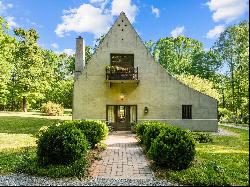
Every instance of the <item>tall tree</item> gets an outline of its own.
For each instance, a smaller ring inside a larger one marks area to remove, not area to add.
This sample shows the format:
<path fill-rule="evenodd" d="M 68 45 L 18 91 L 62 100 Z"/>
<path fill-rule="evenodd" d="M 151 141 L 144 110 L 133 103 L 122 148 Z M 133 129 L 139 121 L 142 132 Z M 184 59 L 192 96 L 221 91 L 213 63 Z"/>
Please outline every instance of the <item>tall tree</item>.
<path fill-rule="evenodd" d="M 248 92 L 249 80 L 248 82 L 249 64 L 249 24 L 246 20 L 238 24 L 227 27 L 223 33 L 220 36 L 218 40 L 213 47 L 216 52 L 220 55 L 221 59 L 223 59 L 223 63 L 227 66 L 229 70 L 228 69 L 230 80 L 230 96 L 229 94 L 230 109 L 235 113 L 233 114 L 242 116 L 245 111 L 245 107 L 241 106 L 248 106 Z"/>
<path fill-rule="evenodd" d="M 25 113 L 27 110 L 27 106 L 29 101 L 35 101 L 38 97 L 38 99 L 43 97 L 41 90 L 45 89 L 46 85 L 46 80 L 44 80 L 43 69 L 43 64 L 42 51 L 38 45 L 37 46 L 37 41 L 39 37 L 37 33 L 34 29 L 26 30 L 19 28 L 14 30 L 14 33 L 19 39 L 15 53 L 14 69 L 13 76 L 14 80 L 15 78 L 15 83 L 14 87 L 18 90 L 18 98 L 22 99 L 22 108 Z"/>
<path fill-rule="evenodd" d="M 10 94 L 10 90 L 8 88 L 8 84 L 11 79 L 11 74 L 13 67 L 11 63 L 12 60 L 13 62 L 13 52 L 15 49 L 15 45 L 16 41 L 15 38 L 7 34 L 8 28 L 8 24 L 1 16 L 0 19 L 0 106 L 3 110 L 4 108 L 8 101 L 8 95 Z"/>

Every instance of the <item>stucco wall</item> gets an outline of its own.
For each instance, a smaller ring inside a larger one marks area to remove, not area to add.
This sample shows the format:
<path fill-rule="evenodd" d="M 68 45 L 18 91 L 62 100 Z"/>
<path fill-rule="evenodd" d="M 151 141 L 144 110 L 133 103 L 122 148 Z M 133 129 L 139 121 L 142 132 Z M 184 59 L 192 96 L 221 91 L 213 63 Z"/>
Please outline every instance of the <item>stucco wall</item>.
<path fill-rule="evenodd" d="M 122 14 L 108 33 L 103 41 L 90 61 L 85 67 L 81 75 L 75 81 L 74 87 L 73 110 L 73 119 L 97 119 L 106 120 L 106 105 L 137 105 L 137 110 L 138 120 L 155 120 L 166 121 L 181 127 L 188 128 L 197 131 L 217 131 L 217 100 L 196 91 L 184 85 L 171 76 L 157 63 L 154 60 L 145 47 L 125 16 Z M 111 85 L 105 82 L 106 75 L 105 66 L 110 64 L 110 53 L 115 53 L 134 54 L 134 66 L 139 68 L 139 84 L 134 84 L 120 83 Z M 192 105 L 192 120 L 182 120 L 182 105 Z M 148 107 L 149 111 L 147 114 L 144 114 L 144 107 Z M 122 92 L 125 95 L 124 100 L 119 99 Z"/>

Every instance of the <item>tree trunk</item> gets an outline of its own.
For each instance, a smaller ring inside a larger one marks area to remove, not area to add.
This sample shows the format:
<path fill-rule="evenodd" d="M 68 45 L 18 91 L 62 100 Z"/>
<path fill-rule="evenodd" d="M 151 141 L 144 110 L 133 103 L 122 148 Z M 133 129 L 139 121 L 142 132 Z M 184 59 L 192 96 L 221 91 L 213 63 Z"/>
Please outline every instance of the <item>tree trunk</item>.
<path fill-rule="evenodd" d="M 234 114 L 236 114 L 235 111 L 235 105 L 234 98 L 235 100 L 234 94 L 235 90 L 234 92 L 234 66 L 232 56 L 231 59 L 230 65 L 231 77 L 231 87 L 232 101 L 232 110 Z"/>
<path fill-rule="evenodd" d="M 224 109 L 225 107 L 225 102 L 224 89 L 222 89 L 222 105 Z"/>
<path fill-rule="evenodd" d="M 27 99 L 24 95 L 23 100 L 23 112 L 27 112 Z"/>

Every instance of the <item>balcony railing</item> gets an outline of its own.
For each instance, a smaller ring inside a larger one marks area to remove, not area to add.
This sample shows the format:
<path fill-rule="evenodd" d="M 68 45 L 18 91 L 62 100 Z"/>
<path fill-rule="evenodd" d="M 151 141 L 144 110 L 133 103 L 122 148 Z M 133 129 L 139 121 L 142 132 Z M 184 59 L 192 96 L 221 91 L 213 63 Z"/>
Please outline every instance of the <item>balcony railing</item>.
<path fill-rule="evenodd" d="M 135 67 L 125 68 L 119 68 L 121 69 L 114 68 L 110 67 L 112 68 L 106 68 L 106 80 L 133 80 L 138 81 L 138 67 L 134 68 Z"/>

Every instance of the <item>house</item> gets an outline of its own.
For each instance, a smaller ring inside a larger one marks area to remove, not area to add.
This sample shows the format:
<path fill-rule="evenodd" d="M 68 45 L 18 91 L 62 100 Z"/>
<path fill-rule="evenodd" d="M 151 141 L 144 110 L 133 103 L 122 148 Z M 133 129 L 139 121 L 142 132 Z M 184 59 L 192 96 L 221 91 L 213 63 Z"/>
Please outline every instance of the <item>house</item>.
<path fill-rule="evenodd" d="M 73 119 L 91 119 L 107 121 L 116 130 L 130 130 L 131 126 L 134 122 L 145 121 L 145 120 L 167 122 L 174 125 L 196 131 L 218 131 L 217 112 L 217 100 L 186 86 L 168 73 L 159 63 L 155 62 L 153 58 L 136 32 L 123 11 L 104 38 L 90 60 L 85 66 L 84 42 L 82 37 L 76 38 L 76 53 L 75 76 L 73 99 Z"/>

